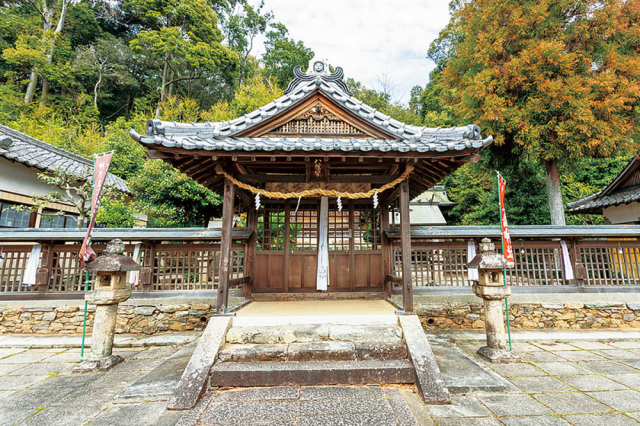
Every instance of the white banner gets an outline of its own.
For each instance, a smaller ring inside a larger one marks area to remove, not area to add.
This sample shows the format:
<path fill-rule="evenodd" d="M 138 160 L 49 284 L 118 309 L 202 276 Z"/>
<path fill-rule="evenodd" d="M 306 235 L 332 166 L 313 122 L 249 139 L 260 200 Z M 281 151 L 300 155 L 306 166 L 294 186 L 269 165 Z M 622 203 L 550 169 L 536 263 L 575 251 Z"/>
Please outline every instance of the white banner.
<path fill-rule="evenodd" d="M 476 255 L 476 249 L 474 241 L 468 241 L 467 250 L 467 263 L 470 263 Z M 468 279 L 471 281 L 476 281 L 479 279 L 478 268 L 468 268 Z"/>
<path fill-rule="evenodd" d="M 561 248 L 563 273 L 565 281 L 574 280 L 574 275 L 568 249 L 565 241 L 560 241 Z"/>
<path fill-rule="evenodd" d="M 134 287 L 137 286 L 138 282 L 139 275 L 139 271 L 133 271 L 129 272 L 129 279 L 128 281 L 130 285 Z M 132 255 L 133 260 L 139 263 L 140 263 L 141 243 L 139 243 L 134 246 L 133 257 Z"/>
<path fill-rule="evenodd" d="M 42 247 L 40 244 L 35 244 L 32 249 L 24 272 L 22 284 L 30 286 L 36 284 L 36 276 L 39 264 L 40 256 L 41 251 Z"/>
<path fill-rule="evenodd" d="M 318 237 L 318 256 L 317 279 L 317 290 L 323 291 L 327 291 L 329 278 L 329 264 L 328 241 L 328 197 L 321 197 L 320 215 L 318 223 L 319 228 Z"/>

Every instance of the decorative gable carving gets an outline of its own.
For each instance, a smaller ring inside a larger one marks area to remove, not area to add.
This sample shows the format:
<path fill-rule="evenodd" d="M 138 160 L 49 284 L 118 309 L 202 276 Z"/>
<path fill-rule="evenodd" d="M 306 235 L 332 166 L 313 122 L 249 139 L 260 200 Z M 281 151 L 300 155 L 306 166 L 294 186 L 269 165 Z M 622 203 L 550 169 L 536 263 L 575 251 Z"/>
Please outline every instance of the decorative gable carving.
<path fill-rule="evenodd" d="M 330 111 L 319 102 L 308 110 L 293 119 L 270 131 L 268 135 L 279 136 L 308 135 L 317 135 L 352 137 L 367 137 L 368 135 L 355 126 L 348 123 Z"/>
<path fill-rule="evenodd" d="M 390 139 L 396 139 L 396 137 L 385 133 L 375 128 L 334 103 L 320 92 L 306 101 L 256 128 L 249 129 L 238 137 L 328 137 Z"/>

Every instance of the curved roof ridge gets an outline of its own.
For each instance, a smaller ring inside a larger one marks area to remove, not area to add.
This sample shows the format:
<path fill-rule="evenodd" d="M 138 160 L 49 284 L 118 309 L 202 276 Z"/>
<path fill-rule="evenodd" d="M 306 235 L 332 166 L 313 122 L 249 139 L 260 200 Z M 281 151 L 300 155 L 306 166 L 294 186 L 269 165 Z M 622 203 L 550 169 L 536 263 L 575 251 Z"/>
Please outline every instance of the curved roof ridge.
<path fill-rule="evenodd" d="M 130 131 L 131 138 L 146 144 L 157 144 L 174 147 L 181 146 L 185 148 L 199 146 L 203 149 L 215 149 L 211 146 L 226 146 L 222 142 L 235 140 L 238 135 L 305 101 L 316 93 L 321 92 L 338 105 L 380 131 L 389 136 L 388 140 L 409 144 L 411 150 L 424 152 L 430 150 L 436 151 L 459 150 L 467 148 L 481 148 L 489 144 L 494 139 L 482 137 L 480 126 L 473 124 L 464 126 L 445 128 L 436 128 L 411 125 L 399 121 L 366 104 L 352 95 L 343 79 L 344 75 L 340 67 L 331 74 L 327 60 L 312 59 L 309 65 L 309 70 L 305 74 L 298 66 L 294 72 L 295 77 L 283 95 L 265 105 L 232 120 L 216 122 L 194 123 L 180 123 L 150 119 L 147 125 L 146 136 L 139 135 L 134 130 Z M 276 138 L 264 138 L 267 145 Z M 202 140 L 208 141 L 207 147 L 203 148 Z"/>
<path fill-rule="evenodd" d="M 93 167 L 93 161 L 81 156 L 34 138 L 24 133 L 0 124 L 0 156 L 19 163 L 45 171 L 54 171 L 61 168 L 65 169 L 80 177 L 80 170 L 85 168 L 91 170 Z M 107 184 L 113 185 L 122 192 L 131 193 L 123 179 L 108 172 L 107 179 Z"/>

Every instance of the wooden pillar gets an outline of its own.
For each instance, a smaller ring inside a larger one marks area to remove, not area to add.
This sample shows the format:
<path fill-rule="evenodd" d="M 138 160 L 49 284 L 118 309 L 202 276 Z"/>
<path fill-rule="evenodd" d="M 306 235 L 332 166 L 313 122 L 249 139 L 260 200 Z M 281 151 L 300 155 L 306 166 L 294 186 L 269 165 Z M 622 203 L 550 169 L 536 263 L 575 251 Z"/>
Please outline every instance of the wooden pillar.
<path fill-rule="evenodd" d="M 38 288 L 38 293 L 44 293 L 48 291 L 49 278 L 52 265 L 51 265 L 53 257 L 53 244 L 42 244 L 41 255 L 41 262 L 36 274 L 36 278 L 35 283 Z"/>
<path fill-rule="evenodd" d="M 255 273 L 256 269 L 255 264 L 257 245 L 257 231 L 258 215 L 253 205 L 249 205 L 247 215 L 247 229 L 251 231 L 251 235 L 247 241 L 246 245 L 245 258 L 244 275 L 249 277 L 249 281 L 245 283 L 245 299 L 251 299 L 252 287 L 255 280 Z"/>
<path fill-rule="evenodd" d="M 289 277 L 290 267 L 290 225 L 291 205 L 288 199 L 285 203 L 285 208 L 284 212 L 285 216 L 284 227 L 284 242 L 283 246 L 284 252 L 284 284 L 284 293 L 288 293 L 290 281 Z M 278 223 L 280 222 L 278 219 Z"/>
<path fill-rule="evenodd" d="M 389 205 L 386 199 L 381 202 L 380 217 L 380 231 L 382 260 L 381 264 L 383 281 L 384 290 L 386 294 L 386 297 L 391 297 L 392 289 L 392 283 L 387 280 L 387 276 L 392 274 L 392 248 L 389 240 L 385 232 L 389 227 L 390 218 Z"/>
<path fill-rule="evenodd" d="M 580 249 L 580 245 L 578 240 L 574 238 L 570 242 L 570 257 L 572 264 L 574 275 L 573 285 L 582 286 L 584 285 L 584 282 L 587 276 L 586 269 L 582 262 Z"/>
<path fill-rule="evenodd" d="M 229 179 L 225 178 L 223 200 L 222 230 L 220 254 L 219 280 L 217 292 L 217 313 L 222 314 L 226 313 L 228 302 L 228 291 L 231 268 L 231 255 L 234 197 L 234 185 Z"/>
<path fill-rule="evenodd" d="M 413 312 L 412 268 L 411 267 L 411 239 L 410 220 L 409 203 L 410 199 L 409 190 L 409 184 L 408 179 L 400 184 L 399 208 L 400 212 L 401 241 L 402 257 L 403 307 L 405 312 Z"/>
<path fill-rule="evenodd" d="M 155 257 L 155 245 L 152 243 L 145 243 L 142 248 L 145 254 L 144 257 L 144 263 L 141 269 L 139 277 L 139 283 L 143 292 L 147 293 L 151 291 L 152 280 L 153 274 L 153 269 Z"/>

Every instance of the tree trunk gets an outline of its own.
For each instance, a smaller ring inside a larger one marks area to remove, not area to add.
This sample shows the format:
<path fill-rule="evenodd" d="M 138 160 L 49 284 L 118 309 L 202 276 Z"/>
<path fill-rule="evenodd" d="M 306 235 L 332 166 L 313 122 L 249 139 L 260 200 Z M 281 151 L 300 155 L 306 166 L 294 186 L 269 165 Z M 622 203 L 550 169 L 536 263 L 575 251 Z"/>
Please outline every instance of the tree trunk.
<path fill-rule="evenodd" d="M 565 219 L 560 180 L 557 160 L 551 160 L 549 161 L 545 161 L 546 175 L 546 179 L 551 219 L 551 225 L 566 225 Z"/>
<path fill-rule="evenodd" d="M 97 104 L 98 96 L 98 89 L 101 83 L 102 77 L 102 71 L 100 71 L 98 80 L 95 85 L 94 88 L 94 105 L 97 109 L 98 106 Z"/>
<path fill-rule="evenodd" d="M 168 66 L 168 58 L 166 58 L 164 64 L 162 75 L 161 90 L 161 94 L 159 102 L 156 111 L 155 118 L 157 119 L 159 117 L 160 113 L 160 106 L 163 101 L 164 101 L 165 97 L 165 90 L 167 78 Z"/>
<path fill-rule="evenodd" d="M 45 103 L 48 96 L 49 90 L 49 86 L 48 79 L 43 77 L 42 91 L 41 96 L 41 104 L 43 104 Z"/>
<path fill-rule="evenodd" d="M 26 91 L 24 101 L 26 105 L 30 104 L 33 99 L 38 79 L 38 75 L 34 69 L 31 73 L 30 80 L 29 84 Z"/>

